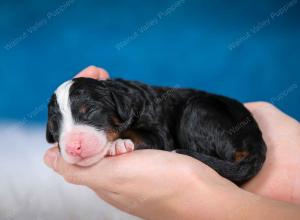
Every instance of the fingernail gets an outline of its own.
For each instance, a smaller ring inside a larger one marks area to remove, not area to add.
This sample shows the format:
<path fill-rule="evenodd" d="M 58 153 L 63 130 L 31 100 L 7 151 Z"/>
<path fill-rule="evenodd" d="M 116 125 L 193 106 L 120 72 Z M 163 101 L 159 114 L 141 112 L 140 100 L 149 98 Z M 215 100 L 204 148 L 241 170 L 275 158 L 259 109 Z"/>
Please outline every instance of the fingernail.
<path fill-rule="evenodd" d="M 57 159 L 58 155 L 56 152 L 47 152 L 47 153 L 45 157 L 45 164 L 49 167 L 55 169 Z"/>

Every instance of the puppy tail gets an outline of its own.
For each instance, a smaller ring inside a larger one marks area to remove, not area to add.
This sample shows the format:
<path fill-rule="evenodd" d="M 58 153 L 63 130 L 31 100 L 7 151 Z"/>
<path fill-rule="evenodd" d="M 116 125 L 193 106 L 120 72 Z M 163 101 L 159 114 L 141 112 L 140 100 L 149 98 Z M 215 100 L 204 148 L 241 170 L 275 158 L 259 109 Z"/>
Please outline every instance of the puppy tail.
<path fill-rule="evenodd" d="M 227 161 L 211 156 L 187 149 L 180 149 L 176 150 L 177 153 L 184 154 L 195 158 L 199 160 L 212 168 L 222 176 L 238 185 L 242 184 L 249 180 L 257 174 L 262 167 L 265 160 L 266 149 L 264 145 L 259 152 L 251 153 L 246 157 L 236 162 Z"/>

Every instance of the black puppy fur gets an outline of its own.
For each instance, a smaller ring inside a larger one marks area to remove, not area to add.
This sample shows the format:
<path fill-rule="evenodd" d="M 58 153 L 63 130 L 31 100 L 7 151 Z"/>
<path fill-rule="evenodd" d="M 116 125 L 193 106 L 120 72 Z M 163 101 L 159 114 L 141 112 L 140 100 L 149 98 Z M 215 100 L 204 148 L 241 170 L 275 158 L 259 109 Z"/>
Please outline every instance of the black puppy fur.
<path fill-rule="evenodd" d="M 157 149 L 176 152 L 194 157 L 216 170 L 219 174 L 237 184 L 241 184 L 256 175 L 264 163 L 266 154 L 266 147 L 259 127 L 249 111 L 240 102 L 226 97 L 192 89 L 166 88 L 151 86 L 138 82 L 118 79 L 114 80 L 101 81 L 85 78 L 73 79 L 74 83 L 71 87 L 69 96 L 72 116 L 76 122 L 93 126 L 100 130 L 105 130 L 111 139 L 123 138 L 130 139 L 134 142 L 136 150 L 143 149 Z M 61 116 L 56 101 L 55 95 L 53 95 L 49 104 L 49 116 L 47 130 L 47 141 L 52 142 L 58 142 Z"/>

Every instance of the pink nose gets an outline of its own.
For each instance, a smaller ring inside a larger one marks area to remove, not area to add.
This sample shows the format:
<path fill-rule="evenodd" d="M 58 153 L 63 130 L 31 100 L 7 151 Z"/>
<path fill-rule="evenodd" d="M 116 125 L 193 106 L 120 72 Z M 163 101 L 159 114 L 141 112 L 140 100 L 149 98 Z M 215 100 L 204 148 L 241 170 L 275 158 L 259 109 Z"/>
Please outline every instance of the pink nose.
<path fill-rule="evenodd" d="M 73 142 L 67 145 L 66 150 L 67 153 L 72 156 L 80 156 L 82 152 L 82 147 L 80 142 L 78 141 L 74 142 Z"/>

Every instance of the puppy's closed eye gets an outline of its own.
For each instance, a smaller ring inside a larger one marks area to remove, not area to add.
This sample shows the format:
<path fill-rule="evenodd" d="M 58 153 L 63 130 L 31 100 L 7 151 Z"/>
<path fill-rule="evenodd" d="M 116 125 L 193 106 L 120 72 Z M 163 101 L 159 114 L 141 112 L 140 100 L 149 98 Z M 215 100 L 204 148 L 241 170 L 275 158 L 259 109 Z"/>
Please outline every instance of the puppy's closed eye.
<path fill-rule="evenodd" d="M 87 120 L 88 119 L 89 120 L 93 120 L 95 118 L 100 116 L 101 115 L 101 111 L 97 109 L 92 109 L 90 110 L 86 113 Z"/>
<path fill-rule="evenodd" d="M 81 105 L 78 110 L 78 111 L 80 115 L 80 117 L 81 117 L 86 120 L 91 120 L 100 114 L 100 112 L 95 106 Z"/>

